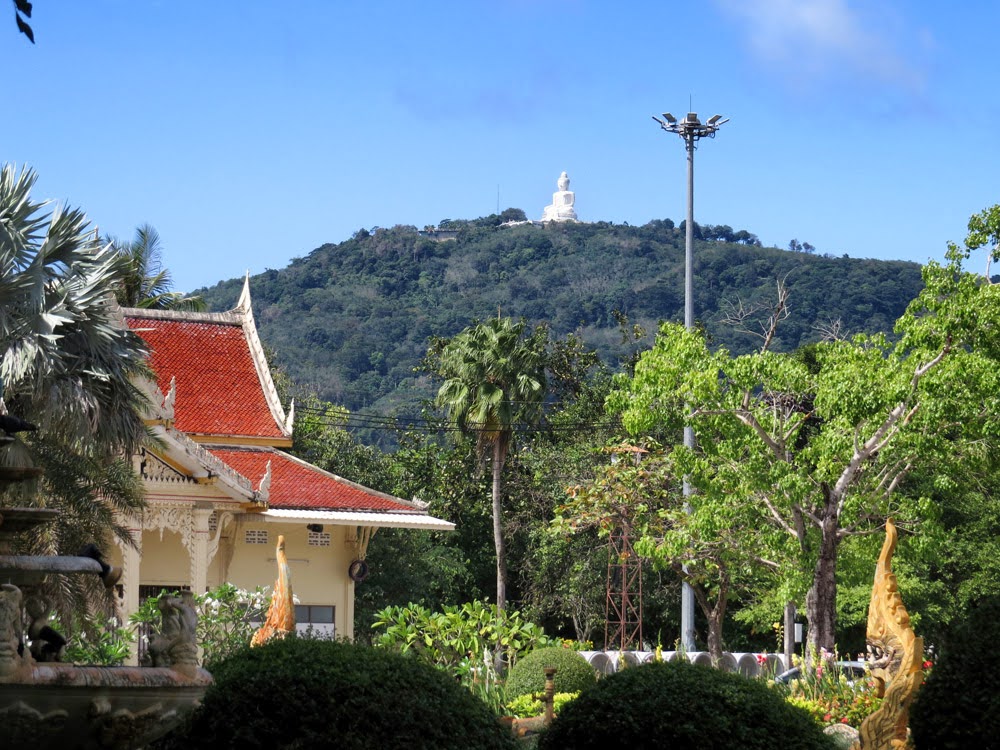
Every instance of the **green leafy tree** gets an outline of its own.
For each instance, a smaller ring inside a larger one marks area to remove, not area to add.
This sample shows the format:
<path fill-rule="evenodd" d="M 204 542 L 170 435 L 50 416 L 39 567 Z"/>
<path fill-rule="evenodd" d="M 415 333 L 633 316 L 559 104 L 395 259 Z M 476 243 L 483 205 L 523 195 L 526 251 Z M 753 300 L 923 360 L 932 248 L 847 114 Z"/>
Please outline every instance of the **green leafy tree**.
<path fill-rule="evenodd" d="M 691 585 L 707 625 L 707 647 L 716 663 L 723 655 L 723 624 L 731 594 L 747 590 L 777 564 L 761 554 L 760 532 L 748 509 L 727 504 L 723 507 L 708 508 L 709 498 L 703 496 L 699 514 L 689 512 L 677 478 L 687 473 L 674 460 L 672 455 L 657 451 L 641 459 L 633 446 L 623 445 L 609 450 L 618 457 L 601 468 L 590 482 L 569 488 L 570 498 L 559 510 L 553 529 L 584 530 L 596 527 L 602 536 L 624 531 L 632 541 L 635 553 L 676 575 Z M 744 518 L 738 519 L 734 512 L 742 512 Z"/>
<path fill-rule="evenodd" d="M 133 241 L 125 241 L 114 238 L 104 238 L 127 262 L 127 272 L 116 292 L 116 299 L 120 305 L 128 307 L 198 311 L 206 309 L 206 302 L 199 296 L 184 296 L 181 292 L 172 291 L 172 280 L 169 270 L 163 266 L 162 259 L 163 252 L 158 232 L 147 223 L 137 227 Z"/>
<path fill-rule="evenodd" d="M 547 332 L 538 328 L 530 336 L 525 336 L 526 323 L 500 317 L 470 327 L 450 339 L 437 341 L 429 353 L 432 368 L 444 381 L 437 394 L 436 402 L 461 432 L 475 434 L 478 453 L 482 456 L 490 455 L 492 470 L 492 511 L 494 543 L 496 556 L 497 607 L 505 608 L 507 579 L 506 556 L 502 525 L 501 482 L 504 465 L 517 427 L 535 423 L 540 417 L 546 386 L 545 368 Z"/>
<path fill-rule="evenodd" d="M 814 368 L 792 356 L 767 351 L 735 357 L 723 349 L 711 352 L 702 336 L 673 324 L 662 325 L 654 348 L 640 359 L 633 379 L 609 400 L 631 432 L 642 433 L 661 425 L 691 424 L 699 440 L 696 453 L 675 447 L 695 488 L 723 505 L 693 500 L 693 509 L 731 506 L 757 509 L 757 523 L 779 529 L 787 542 L 776 549 L 797 561 L 786 568 L 808 567 L 812 573 L 805 599 L 811 647 L 832 650 L 836 644 L 837 556 L 844 538 L 876 529 L 888 514 L 920 519 L 920 501 L 900 491 L 917 466 L 955 481 L 986 460 L 1000 409 L 996 362 L 1000 341 L 992 323 L 1000 313 L 1000 292 L 981 277 L 961 271 L 961 253 L 952 248 L 947 265 L 929 264 L 924 270 L 925 288 L 895 325 L 899 338 L 894 342 L 879 334 L 817 344 Z"/>

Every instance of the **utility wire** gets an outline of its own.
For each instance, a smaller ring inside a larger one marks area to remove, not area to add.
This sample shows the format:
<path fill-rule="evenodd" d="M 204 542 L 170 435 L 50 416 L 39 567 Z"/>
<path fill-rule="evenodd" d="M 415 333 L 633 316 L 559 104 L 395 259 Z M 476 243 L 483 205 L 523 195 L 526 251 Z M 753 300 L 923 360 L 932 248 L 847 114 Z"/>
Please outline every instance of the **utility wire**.
<path fill-rule="evenodd" d="M 350 422 L 362 424 L 422 427 L 440 427 L 444 429 L 459 428 L 448 420 L 440 420 L 409 417 L 390 417 L 363 415 L 331 415 L 313 412 L 307 415 L 317 418 L 319 422 L 332 425 Z M 527 422 L 515 422 L 510 425 L 515 429 L 531 429 L 552 430 L 598 428 L 618 425 L 618 420 L 611 420 L 602 422 L 580 421 L 555 423 L 547 422 L 541 425 Z M 466 429 L 473 430 L 477 429 L 474 422 L 468 422 Z"/>
<path fill-rule="evenodd" d="M 437 432 L 477 432 L 477 427 L 468 425 L 463 429 L 445 419 L 432 419 L 420 417 L 391 417 L 345 412 L 340 415 L 327 409 L 306 407 L 297 411 L 317 418 L 317 422 L 324 426 L 347 428 L 363 428 L 393 430 L 411 429 L 416 431 Z M 541 425 L 524 422 L 516 422 L 511 425 L 512 429 L 523 432 L 548 432 L 613 429 L 619 426 L 618 421 L 598 422 L 584 422 L 583 421 Z"/>

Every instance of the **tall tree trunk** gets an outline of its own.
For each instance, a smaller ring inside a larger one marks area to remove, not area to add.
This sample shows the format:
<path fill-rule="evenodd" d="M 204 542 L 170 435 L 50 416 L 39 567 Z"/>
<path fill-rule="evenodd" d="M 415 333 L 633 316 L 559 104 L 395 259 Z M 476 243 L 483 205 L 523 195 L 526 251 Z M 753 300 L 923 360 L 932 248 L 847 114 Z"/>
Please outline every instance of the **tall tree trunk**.
<path fill-rule="evenodd" d="M 711 657 L 713 665 L 718 666 L 722 658 L 724 646 L 722 631 L 725 614 L 728 602 L 728 581 L 724 578 L 716 597 L 714 605 L 709 601 L 708 594 L 700 585 L 692 583 L 691 586 L 699 606 L 706 618 L 707 624 L 707 647 Z"/>
<path fill-rule="evenodd" d="M 497 585 L 497 606 L 499 610 L 505 609 L 506 601 L 506 584 L 507 574 L 506 567 L 505 546 L 502 533 L 501 512 L 501 478 L 504 461 L 502 447 L 497 440 L 493 446 L 492 487 L 492 515 L 496 557 Z"/>
<path fill-rule="evenodd" d="M 838 525 L 838 518 L 834 508 L 829 508 L 823 519 L 819 556 L 814 569 L 813 582 L 806 598 L 806 611 L 808 622 L 808 643 L 811 651 L 818 653 L 822 648 L 832 653 L 835 649 L 836 637 L 836 601 L 837 591 L 836 578 L 837 556 L 839 544 Z"/>
<path fill-rule="evenodd" d="M 723 655 L 723 647 L 722 630 L 724 615 L 724 611 L 718 611 L 715 607 L 708 613 L 707 634 L 707 647 L 711 657 L 713 666 L 718 667 Z"/>

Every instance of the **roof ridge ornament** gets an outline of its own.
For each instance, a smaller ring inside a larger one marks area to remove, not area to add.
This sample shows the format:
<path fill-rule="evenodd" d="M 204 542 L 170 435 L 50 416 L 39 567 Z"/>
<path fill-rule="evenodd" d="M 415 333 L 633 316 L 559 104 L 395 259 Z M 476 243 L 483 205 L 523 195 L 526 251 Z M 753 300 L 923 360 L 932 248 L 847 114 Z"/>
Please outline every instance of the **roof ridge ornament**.
<path fill-rule="evenodd" d="M 260 482 L 258 490 L 254 493 L 256 501 L 261 503 L 267 505 L 269 497 L 269 490 L 272 478 L 272 465 L 270 460 L 268 460 L 264 474 Z"/>
<path fill-rule="evenodd" d="M 250 273 L 248 269 L 245 273 L 243 288 L 242 289 L 236 305 L 233 309 L 234 312 L 248 312 L 252 309 L 252 305 L 250 291 Z"/>
<path fill-rule="evenodd" d="M 293 433 L 295 413 L 295 402 L 292 398 L 284 424 L 284 428 L 287 434 L 291 435 Z"/>
<path fill-rule="evenodd" d="M 162 406 L 164 419 L 172 423 L 175 418 L 175 404 L 177 392 L 176 380 L 176 376 L 171 376 L 170 385 L 167 394 L 163 397 Z"/>

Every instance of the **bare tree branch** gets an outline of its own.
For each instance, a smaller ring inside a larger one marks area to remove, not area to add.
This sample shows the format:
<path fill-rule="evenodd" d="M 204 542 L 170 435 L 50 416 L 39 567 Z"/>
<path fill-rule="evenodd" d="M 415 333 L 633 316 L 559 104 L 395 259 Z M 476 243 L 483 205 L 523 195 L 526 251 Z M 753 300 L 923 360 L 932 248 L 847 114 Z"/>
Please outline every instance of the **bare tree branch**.
<path fill-rule="evenodd" d="M 740 297 L 734 302 L 728 300 L 723 303 L 725 310 L 720 321 L 746 333 L 763 339 L 761 351 L 766 351 L 770 346 L 776 334 L 780 322 L 788 318 L 790 313 L 787 304 L 789 295 L 784 278 L 776 280 L 777 290 L 776 300 L 774 306 L 761 303 L 747 303 Z M 759 319 L 762 314 L 767 316 L 763 319 Z"/>
<path fill-rule="evenodd" d="M 817 323 L 813 325 L 813 329 L 819 333 L 821 341 L 838 341 L 843 340 L 843 325 L 841 319 L 832 319 L 825 323 Z"/>

